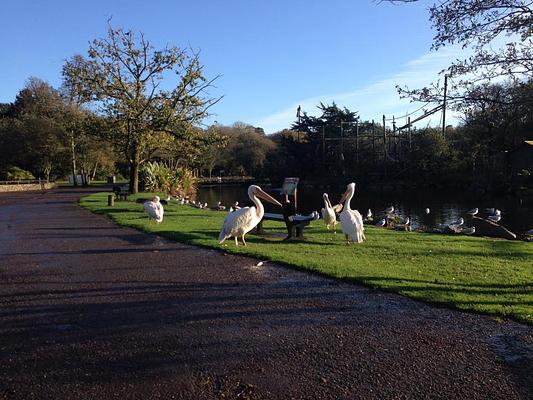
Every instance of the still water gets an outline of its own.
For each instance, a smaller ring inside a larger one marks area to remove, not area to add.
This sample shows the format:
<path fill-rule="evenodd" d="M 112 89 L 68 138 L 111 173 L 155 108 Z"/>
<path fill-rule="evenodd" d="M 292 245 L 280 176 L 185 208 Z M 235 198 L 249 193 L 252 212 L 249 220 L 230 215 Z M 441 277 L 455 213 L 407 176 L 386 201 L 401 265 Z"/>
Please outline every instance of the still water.
<path fill-rule="evenodd" d="M 448 224 L 465 215 L 466 211 L 478 207 L 480 211 L 480 216 L 486 216 L 485 209 L 494 208 L 501 210 L 502 217 L 500 224 L 515 233 L 522 234 L 533 227 L 533 207 L 523 205 L 519 199 L 506 197 L 498 198 L 483 197 L 479 198 L 465 196 L 462 191 L 451 191 L 444 193 L 425 192 L 393 194 L 365 193 L 364 189 L 356 188 L 356 193 L 351 203 L 352 209 L 358 209 L 364 217 L 370 208 L 374 215 L 379 215 L 381 211 L 392 205 L 395 209 L 395 213 L 404 218 L 410 217 L 414 229 L 422 227 L 434 228 L 444 224 Z M 250 201 L 247 195 L 248 185 L 205 185 L 200 187 L 197 197 L 202 203 L 208 202 L 209 207 L 213 207 L 220 201 L 229 209 L 230 205 L 238 201 L 240 205 L 247 205 Z M 298 187 L 298 213 L 305 215 L 315 211 L 319 211 L 323 207 L 322 194 L 325 190 L 309 187 Z M 344 191 L 345 187 L 327 189 L 332 204 L 336 204 Z M 282 197 L 279 193 L 279 188 L 260 185 L 263 189 L 280 201 Z M 278 208 L 263 201 L 268 212 L 280 212 Z M 430 208 L 430 213 L 426 215 L 426 208 Z"/>

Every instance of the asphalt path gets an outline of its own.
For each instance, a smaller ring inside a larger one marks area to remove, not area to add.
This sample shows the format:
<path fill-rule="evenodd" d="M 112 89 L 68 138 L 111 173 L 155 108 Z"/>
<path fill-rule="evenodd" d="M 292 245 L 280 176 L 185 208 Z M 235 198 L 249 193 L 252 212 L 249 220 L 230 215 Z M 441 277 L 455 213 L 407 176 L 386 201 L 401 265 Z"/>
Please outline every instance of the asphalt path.
<path fill-rule="evenodd" d="M 256 267 L 258 260 L 172 242 L 113 224 L 105 217 L 92 214 L 76 205 L 79 197 L 91 190 L 62 189 L 40 192 L 0 194 L 0 399 L 426 399 L 533 399 L 533 327 L 513 322 L 431 306 L 399 296 L 302 272 L 271 263 Z"/>

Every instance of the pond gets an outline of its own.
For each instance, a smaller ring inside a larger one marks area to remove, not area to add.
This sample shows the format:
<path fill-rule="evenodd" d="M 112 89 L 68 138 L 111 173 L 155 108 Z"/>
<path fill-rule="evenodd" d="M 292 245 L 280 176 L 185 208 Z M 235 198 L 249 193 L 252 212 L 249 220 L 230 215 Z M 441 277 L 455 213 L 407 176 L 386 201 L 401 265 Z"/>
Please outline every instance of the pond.
<path fill-rule="evenodd" d="M 352 209 L 358 209 L 364 217 L 370 208 L 375 216 L 391 205 L 395 207 L 395 213 L 403 218 L 410 217 L 414 229 L 422 227 L 433 228 L 456 221 L 460 217 L 465 217 L 465 212 L 478 206 L 481 217 L 486 215 L 485 210 L 495 208 L 501 210 L 502 217 L 500 224 L 518 235 L 522 234 L 533 227 L 533 208 L 523 205 L 519 199 L 509 197 L 493 198 L 484 197 L 480 198 L 470 197 L 460 190 L 443 193 L 438 193 L 427 191 L 412 193 L 365 193 L 363 188 L 356 188 L 356 193 L 351 203 Z M 201 186 L 196 198 L 203 203 L 207 202 L 210 207 L 214 207 L 220 200 L 227 208 L 236 201 L 241 205 L 247 205 L 250 201 L 247 196 L 248 185 L 207 185 Z M 322 194 L 325 190 L 329 194 L 332 204 L 337 204 L 346 187 L 337 187 L 326 190 L 311 187 L 299 186 L 298 191 L 298 212 L 303 215 L 319 210 L 323 207 Z M 278 200 L 282 199 L 278 187 L 271 187 L 267 185 L 260 186 Z M 278 208 L 264 202 L 267 212 L 280 212 Z M 430 213 L 426 215 L 426 208 L 430 208 Z"/>

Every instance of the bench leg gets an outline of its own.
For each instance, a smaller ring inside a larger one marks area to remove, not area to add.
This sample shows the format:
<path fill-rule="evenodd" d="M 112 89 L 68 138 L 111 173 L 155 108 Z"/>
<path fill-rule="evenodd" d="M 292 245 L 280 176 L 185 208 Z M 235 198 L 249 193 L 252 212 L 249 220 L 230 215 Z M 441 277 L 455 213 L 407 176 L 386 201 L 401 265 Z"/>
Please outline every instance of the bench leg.
<path fill-rule="evenodd" d="M 263 224 L 263 220 L 261 220 L 256 227 L 256 233 L 258 234 L 262 234 L 264 233 Z"/>

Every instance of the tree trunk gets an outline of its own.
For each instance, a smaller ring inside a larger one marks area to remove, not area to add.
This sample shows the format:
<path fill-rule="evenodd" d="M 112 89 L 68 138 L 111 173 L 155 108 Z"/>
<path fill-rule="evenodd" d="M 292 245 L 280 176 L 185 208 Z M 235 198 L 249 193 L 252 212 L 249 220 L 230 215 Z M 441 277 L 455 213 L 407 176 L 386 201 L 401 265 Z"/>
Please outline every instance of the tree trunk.
<path fill-rule="evenodd" d="M 140 153 L 136 148 L 134 151 L 133 157 L 131 157 L 130 166 L 130 182 L 129 184 L 131 193 L 134 194 L 138 193 L 139 183 L 139 179 L 140 157 Z"/>
<path fill-rule="evenodd" d="M 97 169 L 98 165 L 98 161 L 96 161 L 94 167 L 91 177 L 92 178 L 90 179 L 94 181 L 96 178 Z"/>
<path fill-rule="evenodd" d="M 71 139 L 71 163 L 73 180 L 73 184 L 74 186 L 78 186 L 78 183 L 76 177 L 76 166 L 75 147 L 74 138 L 73 136 L 69 139 Z"/>

